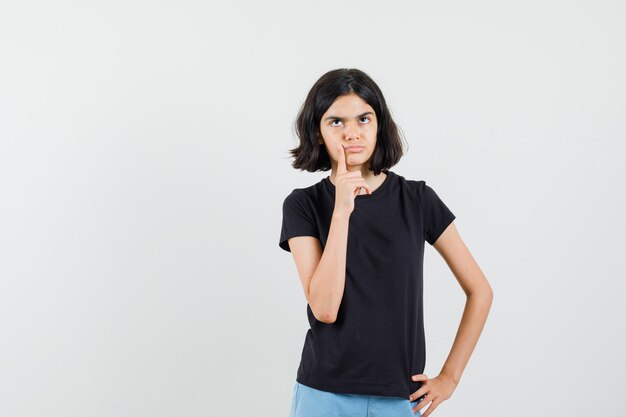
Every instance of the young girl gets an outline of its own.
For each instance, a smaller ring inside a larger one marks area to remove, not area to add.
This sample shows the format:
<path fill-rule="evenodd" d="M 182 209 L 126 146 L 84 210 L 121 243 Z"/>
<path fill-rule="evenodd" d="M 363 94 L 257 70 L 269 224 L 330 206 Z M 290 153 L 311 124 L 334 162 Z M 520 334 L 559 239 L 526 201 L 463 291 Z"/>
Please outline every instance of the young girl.
<path fill-rule="evenodd" d="M 307 302 L 307 314 L 310 325 L 306 335 L 293 392 L 291 417 L 347 417 L 420 416 L 423 408 L 429 405 L 422 416 L 427 417 L 453 393 L 482 331 L 493 299 L 491 287 L 459 235 L 453 221 L 456 217 L 425 181 L 408 179 L 390 170 L 403 155 L 399 132 L 378 86 L 368 75 L 356 69 L 337 69 L 324 74 L 312 87 L 296 121 L 300 145 L 291 151 L 294 168 L 311 172 L 331 170 L 331 174 L 312 186 L 293 190 L 285 199 L 279 247 L 292 253 Z M 424 241 L 433 246 L 444 259 L 467 296 L 466 305 L 454 343 L 439 375 L 431 378 L 422 373 L 425 366 L 425 342 L 423 316 L 423 269 Z"/>

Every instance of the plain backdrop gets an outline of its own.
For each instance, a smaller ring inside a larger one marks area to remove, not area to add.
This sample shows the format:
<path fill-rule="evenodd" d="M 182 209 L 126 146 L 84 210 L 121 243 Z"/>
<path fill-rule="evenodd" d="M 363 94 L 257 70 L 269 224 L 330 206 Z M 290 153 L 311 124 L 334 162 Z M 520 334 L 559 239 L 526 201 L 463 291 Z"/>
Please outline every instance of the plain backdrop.
<path fill-rule="evenodd" d="M 495 297 L 485 329 L 453 396 L 434 411 L 433 416 L 622 416 L 626 407 L 625 384 L 626 318 L 624 143 L 626 139 L 626 7 L 624 1 L 504 1 L 382 2 L 378 1 L 256 2 L 159 1 L 56 2 L 0 0 L 0 415 L 8 417 L 287 416 L 307 325 L 305 298 L 292 257 L 278 246 L 283 200 L 295 188 L 311 185 L 330 173 L 293 170 L 287 150 L 297 144 L 292 124 L 309 89 L 324 72 L 340 67 L 362 69 L 379 84 L 409 147 L 394 172 L 430 184 L 456 215 L 456 226 L 493 287 Z M 425 260 L 426 375 L 436 377 L 449 353 L 466 297 L 435 248 L 427 246 Z"/>

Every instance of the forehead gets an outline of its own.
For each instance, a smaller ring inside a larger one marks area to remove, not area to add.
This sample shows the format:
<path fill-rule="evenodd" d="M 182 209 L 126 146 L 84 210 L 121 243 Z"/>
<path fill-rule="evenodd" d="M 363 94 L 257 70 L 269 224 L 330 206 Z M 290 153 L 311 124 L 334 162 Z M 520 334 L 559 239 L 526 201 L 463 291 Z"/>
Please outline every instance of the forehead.
<path fill-rule="evenodd" d="M 366 111 L 374 111 L 372 107 L 364 100 L 356 94 L 352 93 L 350 94 L 337 97 L 330 107 L 328 109 L 325 114 L 330 113 L 341 115 L 346 114 L 344 115 L 348 116 Z"/>

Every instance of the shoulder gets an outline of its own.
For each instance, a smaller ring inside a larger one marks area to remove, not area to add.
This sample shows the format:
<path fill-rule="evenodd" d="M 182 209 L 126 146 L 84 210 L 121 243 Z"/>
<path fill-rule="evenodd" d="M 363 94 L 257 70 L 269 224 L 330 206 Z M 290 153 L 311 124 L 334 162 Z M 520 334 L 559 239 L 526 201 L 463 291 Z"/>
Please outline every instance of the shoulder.
<path fill-rule="evenodd" d="M 318 188 L 318 184 L 314 184 L 306 187 L 299 188 L 295 188 L 286 196 L 284 201 L 292 203 L 297 202 L 303 202 L 307 200 L 310 200 L 315 193 L 317 188 Z"/>
<path fill-rule="evenodd" d="M 426 186 L 426 182 L 423 180 L 407 178 L 404 176 L 394 172 L 393 174 L 397 178 L 397 182 L 404 188 L 407 188 L 419 195 L 423 191 Z"/>
<path fill-rule="evenodd" d="M 419 205 L 429 205 L 432 201 L 436 201 L 438 198 L 437 194 L 433 188 L 431 183 L 426 181 L 425 179 L 419 179 L 407 178 L 396 173 L 397 180 L 400 185 L 400 188 L 406 190 L 407 193 L 414 198 Z"/>
<path fill-rule="evenodd" d="M 322 183 L 320 182 L 306 187 L 294 188 L 285 198 L 283 204 L 283 209 L 297 209 L 301 211 L 309 211 L 314 209 L 321 193 Z"/>
<path fill-rule="evenodd" d="M 282 205 L 284 212 L 302 211 L 306 209 L 306 199 L 304 194 L 301 189 L 293 189 L 285 198 Z"/>

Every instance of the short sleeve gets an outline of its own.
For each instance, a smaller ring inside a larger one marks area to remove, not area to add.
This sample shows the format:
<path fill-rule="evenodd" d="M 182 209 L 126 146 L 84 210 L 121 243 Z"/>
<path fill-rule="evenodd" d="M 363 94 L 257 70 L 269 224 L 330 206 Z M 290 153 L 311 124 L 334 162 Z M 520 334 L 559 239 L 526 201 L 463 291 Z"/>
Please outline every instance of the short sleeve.
<path fill-rule="evenodd" d="M 420 200 L 424 222 L 424 226 L 425 240 L 432 246 L 438 238 L 443 232 L 452 222 L 456 217 L 433 189 L 422 181 L 421 188 L 421 196 Z"/>
<path fill-rule="evenodd" d="M 288 238 L 299 236 L 311 236 L 319 238 L 318 228 L 303 199 L 304 196 L 296 189 L 291 192 L 285 199 L 283 203 L 283 212 L 282 223 L 279 242 L 279 246 L 286 251 L 291 252 L 288 242 Z"/>

